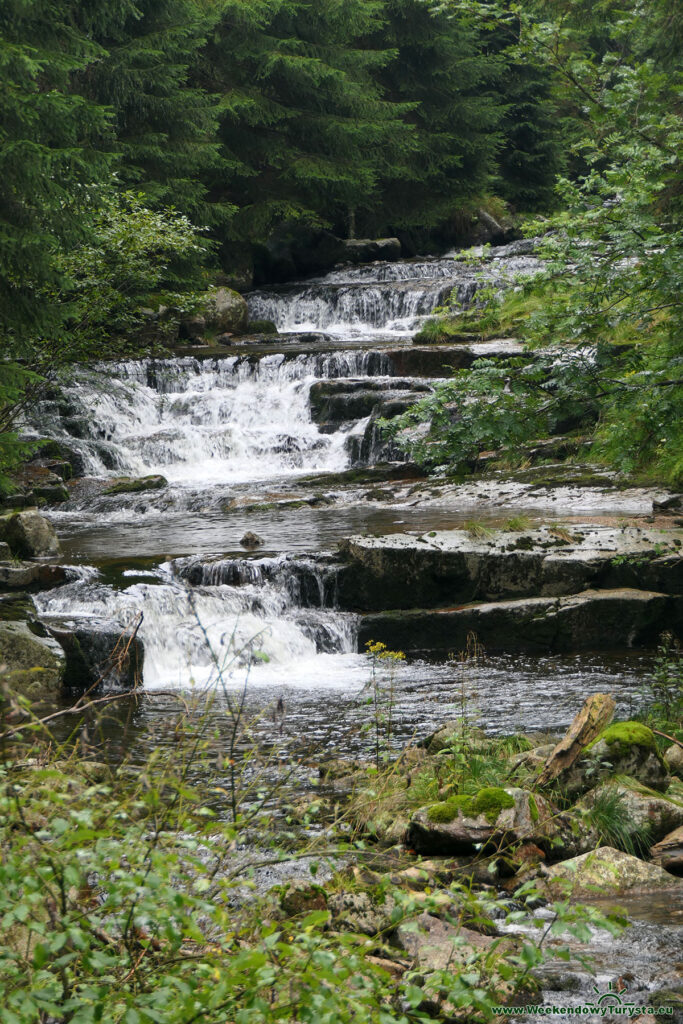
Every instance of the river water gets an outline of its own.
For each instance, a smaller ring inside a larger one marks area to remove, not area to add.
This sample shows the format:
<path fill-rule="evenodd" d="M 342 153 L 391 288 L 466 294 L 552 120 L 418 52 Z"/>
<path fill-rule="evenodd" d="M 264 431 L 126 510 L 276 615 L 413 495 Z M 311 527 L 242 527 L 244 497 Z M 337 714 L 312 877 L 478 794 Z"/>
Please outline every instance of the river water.
<path fill-rule="evenodd" d="M 140 634 L 145 646 L 144 688 L 241 687 L 248 671 L 250 700 L 256 707 L 282 699 L 288 707 L 287 730 L 322 740 L 330 748 L 330 724 L 337 723 L 338 749 L 359 752 L 365 742 L 356 734 L 363 712 L 369 665 L 357 648 L 355 617 L 334 608 L 334 585 L 326 576 L 325 557 L 347 535 L 456 527 L 473 514 L 494 519 L 506 513 L 505 504 L 463 492 L 463 502 L 417 508 L 402 494 L 387 501 L 367 500 L 368 484 L 349 481 L 348 470 L 369 467 L 392 456 L 373 427 L 374 414 L 353 404 L 353 392 L 373 390 L 386 401 L 423 394 L 434 380 L 434 359 L 423 373 L 405 374 L 412 336 L 422 321 L 454 291 L 463 306 L 472 302 L 481 283 L 507 286 L 538 269 L 538 261 L 514 245 L 495 250 L 472 265 L 448 256 L 335 270 L 325 277 L 250 294 L 251 317 L 273 319 L 282 333 L 274 340 L 242 344 L 225 353 L 111 363 L 76 371 L 60 397 L 47 401 L 35 412 L 42 432 L 67 442 L 79 455 L 83 477 L 70 501 L 51 513 L 76 578 L 36 599 L 43 617 L 82 621 L 93 617 L 129 626 L 142 614 Z M 613 690 L 622 711 L 637 703 L 640 681 L 650 662 L 647 654 L 495 659 L 471 668 L 469 681 L 482 726 L 490 731 L 560 729 L 566 725 L 590 691 Z M 397 668 L 394 681 L 396 743 L 434 726 L 456 707 L 459 668 L 414 662 Z M 169 485 L 159 491 L 111 496 L 102 493 L 102 479 L 162 473 Z M 313 415 L 312 388 L 334 384 L 343 391 L 341 413 L 324 422 Z M 239 541 L 246 530 L 256 531 L 265 541 L 256 555 L 246 554 Z M 138 735 L 155 741 L 154 712 L 146 708 Z M 538 499 L 526 511 L 538 517 Z"/>

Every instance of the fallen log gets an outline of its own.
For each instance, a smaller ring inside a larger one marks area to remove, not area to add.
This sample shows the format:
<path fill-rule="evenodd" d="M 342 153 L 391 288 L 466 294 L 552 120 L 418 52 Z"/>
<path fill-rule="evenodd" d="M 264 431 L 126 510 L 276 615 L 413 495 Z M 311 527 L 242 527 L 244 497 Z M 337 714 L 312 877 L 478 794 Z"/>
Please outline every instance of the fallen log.
<path fill-rule="evenodd" d="M 548 757 L 537 780 L 539 786 L 545 786 L 552 782 L 572 766 L 587 745 L 595 739 L 612 720 L 616 706 L 615 701 L 611 694 L 594 694 L 586 699 L 580 712 L 576 715 L 564 737 L 560 740 Z"/>

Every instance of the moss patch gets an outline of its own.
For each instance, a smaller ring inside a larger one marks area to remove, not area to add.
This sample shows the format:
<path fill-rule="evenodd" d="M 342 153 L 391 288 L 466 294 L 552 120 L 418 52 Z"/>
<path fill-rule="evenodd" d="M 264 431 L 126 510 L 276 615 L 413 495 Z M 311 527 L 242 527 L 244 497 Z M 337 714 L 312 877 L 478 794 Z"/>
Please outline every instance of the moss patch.
<path fill-rule="evenodd" d="M 592 749 L 598 742 L 603 741 L 609 746 L 625 751 L 632 746 L 636 746 L 656 751 L 656 743 L 654 734 L 650 728 L 637 721 L 626 721 L 612 724 L 602 731 L 596 739 L 586 747 L 586 751 Z"/>
<path fill-rule="evenodd" d="M 460 811 L 466 816 L 470 814 L 472 798 L 466 795 L 455 795 L 445 801 L 431 805 L 428 809 L 428 816 L 429 820 L 435 823 L 446 823 L 455 819 Z"/>
<path fill-rule="evenodd" d="M 103 492 L 106 495 L 114 495 L 126 493 L 135 493 L 162 489 L 167 486 L 167 481 L 162 475 L 152 475 L 147 477 L 137 478 L 121 478 L 110 487 Z"/>
<path fill-rule="evenodd" d="M 471 805 L 471 811 L 476 814 L 484 813 L 487 819 L 491 824 L 495 821 L 503 809 L 514 807 L 514 801 L 513 797 L 500 787 L 488 787 L 480 790 L 473 799 Z"/>
<path fill-rule="evenodd" d="M 466 817 L 475 817 L 483 813 L 489 823 L 494 824 L 502 809 L 514 807 L 514 800 L 504 789 L 497 787 L 487 787 L 478 791 L 475 796 L 459 795 L 451 797 L 446 801 L 434 804 L 429 807 L 427 812 L 429 820 L 435 823 L 446 823 L 455 819 L 460 811 Z"/>

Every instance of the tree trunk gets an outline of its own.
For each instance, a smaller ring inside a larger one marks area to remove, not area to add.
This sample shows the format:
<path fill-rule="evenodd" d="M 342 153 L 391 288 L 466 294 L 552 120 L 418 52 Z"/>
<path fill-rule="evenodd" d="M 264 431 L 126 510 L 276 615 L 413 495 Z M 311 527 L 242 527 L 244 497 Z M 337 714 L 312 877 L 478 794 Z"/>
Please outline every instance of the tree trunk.
<path fill-rule="evenodd" d="M 574 719 L 565 735 L 556 746 L 547 759 L 538 779 L 538 786 L 544 786 L 555 780 L 577 760 L 583 750 L 612 720 L 616 706 L 614 698 L 609 694 L 594 694 L 586 699 L 581 710 Z"/>

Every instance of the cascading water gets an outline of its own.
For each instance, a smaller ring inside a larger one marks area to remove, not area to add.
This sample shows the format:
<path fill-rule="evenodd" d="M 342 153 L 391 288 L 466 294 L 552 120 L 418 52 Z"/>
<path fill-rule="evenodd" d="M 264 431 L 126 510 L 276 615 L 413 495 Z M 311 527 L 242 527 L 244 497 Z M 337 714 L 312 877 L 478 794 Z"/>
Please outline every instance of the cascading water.
<path fill-rule="evenodd" d="M 345 468 L 348 461 L 345 431 L 324 436 L 310 417 L 309 390 L 315 379 L 361 374 L 368 361 L 368 353 L 341 353 L 288 359 L 283 354 L 253 359 L 234 357 L 201 361 L 196 359 L 152 360 L 100 366 L 76 375 L 60 403 L 44 403 L 38 417 L 42 429 L 78 451 L 87 475 L 134 475 L 163 474 L 171 483 L 205 486 L 266 479 L 303 471 L 333 471 Z"/>
<path fill-rule="evenodd" d="M 254 292 L 249 297 L 250 314 L 255 319 L 270 319 L 283 332 L 298 332 L 324 329 L 329 335 L 367 340 L 379 337 L 409 337 L 424 319 L 451 296 L 463 307 L 470 306 L 482 284 L 498 288 L 509 287 L 514 279 L 536 273 L 540 264 L 534 256 L 506 254 L 504 246 L 498 258 L 476 265 L 464 264 L 451 256 L 440 259 L 377 263 L 368 266 L 344 268 L 307 283 Z"/>
<path fill-rule="evenodd" d="M 400 405 L 412 383 L 396 380 L 397 391 L 388 384 L 396 372 L 387 344 L 409 346 L 412 329 L 455 289 L 460 302 L 471 303 L 482 281 L 498 287 L 538 268 L 537 259 L 501 248 L 496 259 L 486 256 L 477 267 L 447 257 L 343 268 L 321 279 L 250 294 L 251 317 L 274 319 L 283 332 L 324 331 L 332 338 L 325 351 L 295 350 L 293 340 L 282 338 L 280 353 L 249 350 L 216 358 L 189 357 L 108 363 L 78 371 L 35 412 L 35 429 L 67 445 L 87 482 L 53 516 L 78 559 L 94 550 L 108 556 L 149 553 L 158 557 L 137 583 L 122 577 L 116 585 L 84 578 L 37 598 L 41 613 L 51 618 L 104 618 L 124 626 L 142 612 L 146 686 L 183 685 L 216 677 L 212 648 L 230 665 L 231 679 L 243 678 L 245 661 L 254 660 L 253 679 L 324 685 L 334 680 L 347 687 L 366 672 L 355 647 L 354 616 L 335 613 L 333 587 L 311 564 L 262 560 L 208 559 L 206 552 L 235 551 L 244 529 L 264 530 L 269 550 L 320 550 L 326 537 L 356 531 L 365 521 L 350 522 L 336 509 L 326 512 L 324 493 L 301 502 L 304 508 L 288 534 L 277 506 L 302 474 L 336 473 L 373 456 L 373 416 L 383 392 Z M 311 389 L 315 383 L 354 380 L 352 403 L 337 395 L 334 415 L 318 422 L 311 413 Z M 112 476 L 144 477 L 161 474 L 168 483 L 155 491 L 108 494 Z M 168 562 L 169 553 L 195 551 L 200 562 Z M 358 388 L 370 404 L 359 412 Z"/>
<path fill-rule="evenodd" d="M 136 583 L 122 590 L 108 586 L 86 574 L 59 589 L 37 596 L 36 603 L 43 620 L 62 624 L 92 619 L 114 622 L 124 630 L 138 623 L 145 654 L 144 682 L 147 688 L 175 686 L 243 685 L 247 671 L 251 682 L 262 685 L 295 683 L 300 686 L 325 680 L 333 686 L 343 679 L 349 683 L 349 670 L 361 668 L 357 655 L 355 617 L 319 607 L 303 607 L 301 582 L 281 558 L 250 561 L 233 559 L 204 564 L 194 559 L 160 565 L 153 583 Z M 309 565 L 309 573 L 323 603 L 324 581 L 315 579 L 315 568 Z M 343 676 L 331 655 L 345 654 Z M 211 583 L 193 586 L 187 581 L 205 576 Z M 290 666 L 297 664 L 296 676 L 290 678 Z"/>

